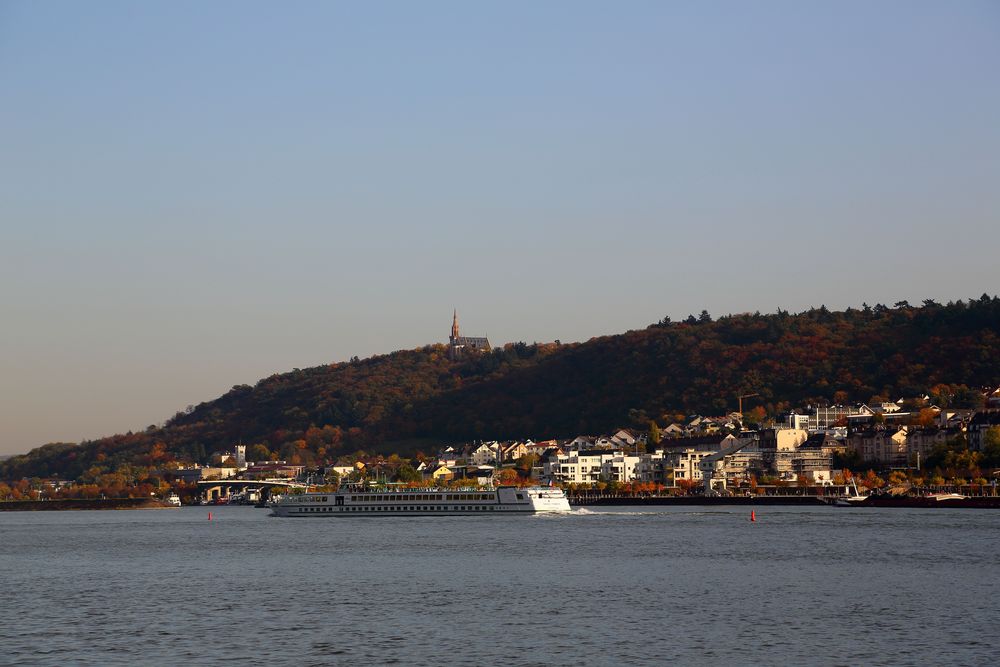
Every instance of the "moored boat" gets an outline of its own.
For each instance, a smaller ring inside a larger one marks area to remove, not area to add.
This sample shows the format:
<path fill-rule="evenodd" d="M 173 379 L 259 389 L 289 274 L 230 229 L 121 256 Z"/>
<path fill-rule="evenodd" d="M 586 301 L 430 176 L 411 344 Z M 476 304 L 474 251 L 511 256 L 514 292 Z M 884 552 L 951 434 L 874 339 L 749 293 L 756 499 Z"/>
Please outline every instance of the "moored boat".
<path fill-rule="evenodd" d="M 934 494 L 930 494 L 925 497 L 938 501 L 966 500 L 970 497 L 957 493 L 936 493 Z"/>
<path fill-rule="evenodd" d="M 868 494 L 861 495 L 854 479 L 852 477 L 851 483 L 853 494 L 833 499 L 831 503 L 832 505 L 841 507 L 862 506 L 869 498 Z"/>

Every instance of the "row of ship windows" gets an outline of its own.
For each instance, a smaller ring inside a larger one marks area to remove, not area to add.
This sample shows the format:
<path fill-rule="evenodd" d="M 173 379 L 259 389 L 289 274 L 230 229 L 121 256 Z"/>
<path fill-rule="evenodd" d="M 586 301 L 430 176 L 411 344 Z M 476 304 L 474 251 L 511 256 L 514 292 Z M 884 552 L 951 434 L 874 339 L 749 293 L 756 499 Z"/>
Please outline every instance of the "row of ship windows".
<path fill-rule="evenodd" d="M 327 513 L 335 511 L 333 510 L 352 512 L 367 511 L 446 511 L 450 510 L 455 511 L 491 511 L 495 510 L 495 506 L 405 506 L 385 507 L 378 506 L 374 507 L 337 507 L 299 508 L 298 511 L 303 512 L 316 513 L 314 512 Z"/>
<path fill-rule="evenodd" d="M 485 493 L 478 493 L 474 494 L 416 494 L 376 496 L 360 496 L 346 497 L 353 502 L 387 502 L 410 501 L 458 500 L 494 500 L 496 495 Z M 518 492 L 517 496 L 520 500 L 524 495 Z"/>

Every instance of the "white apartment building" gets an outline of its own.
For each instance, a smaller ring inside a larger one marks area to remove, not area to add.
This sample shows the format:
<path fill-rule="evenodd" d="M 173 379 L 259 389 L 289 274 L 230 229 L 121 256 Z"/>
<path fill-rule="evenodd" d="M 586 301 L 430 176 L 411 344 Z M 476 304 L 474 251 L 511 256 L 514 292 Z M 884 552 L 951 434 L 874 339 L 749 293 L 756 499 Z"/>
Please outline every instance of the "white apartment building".
<path fill-rule="evenodd" d="M 555 455 L 546 460 L 543 465 L 543 478 L 562 483 L 592 483 L 602 481 L 610 481 L 627 482 L 637 479 L 641 457 L 628 455 L 621 451 L 605 450 L 582 450 L 577 452 Z"/>

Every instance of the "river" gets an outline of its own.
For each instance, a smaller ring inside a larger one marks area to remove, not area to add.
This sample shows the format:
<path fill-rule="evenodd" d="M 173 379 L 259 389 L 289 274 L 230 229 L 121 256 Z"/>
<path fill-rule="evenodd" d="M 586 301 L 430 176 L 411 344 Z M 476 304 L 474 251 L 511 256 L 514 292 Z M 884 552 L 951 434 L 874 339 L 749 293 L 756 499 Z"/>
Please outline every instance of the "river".
<path fill-rule="evenodd" d="M 557 516 L 378 517 L 279 519 L 247 506 L 167 510 L 0 513 L 0 589 L 4 610 L 0 632 L 0 664 L 21 665 L 450 665 L 781 665 L 995 665 L 996 624 L 1000 619 L 1000 512 L 985 510 L 759 507 L 751 524 L 748 508 L 588 508 Z"/>

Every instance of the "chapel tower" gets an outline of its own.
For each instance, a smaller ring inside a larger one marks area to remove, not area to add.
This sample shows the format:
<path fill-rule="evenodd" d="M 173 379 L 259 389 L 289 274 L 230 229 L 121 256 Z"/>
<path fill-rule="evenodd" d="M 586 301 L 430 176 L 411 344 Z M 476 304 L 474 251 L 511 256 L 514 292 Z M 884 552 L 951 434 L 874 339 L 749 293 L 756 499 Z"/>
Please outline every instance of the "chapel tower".
<path fill-rule="evenodd" d="M 456 309 L 453 314 L 453 320 L 449 340 L 449 358 L 453 360 L 459 359 L 465 354 L 469 352 L 485 352 L 491 349 L 487 337 L 479 337 L 461 336 L 460 333 Z"/>

